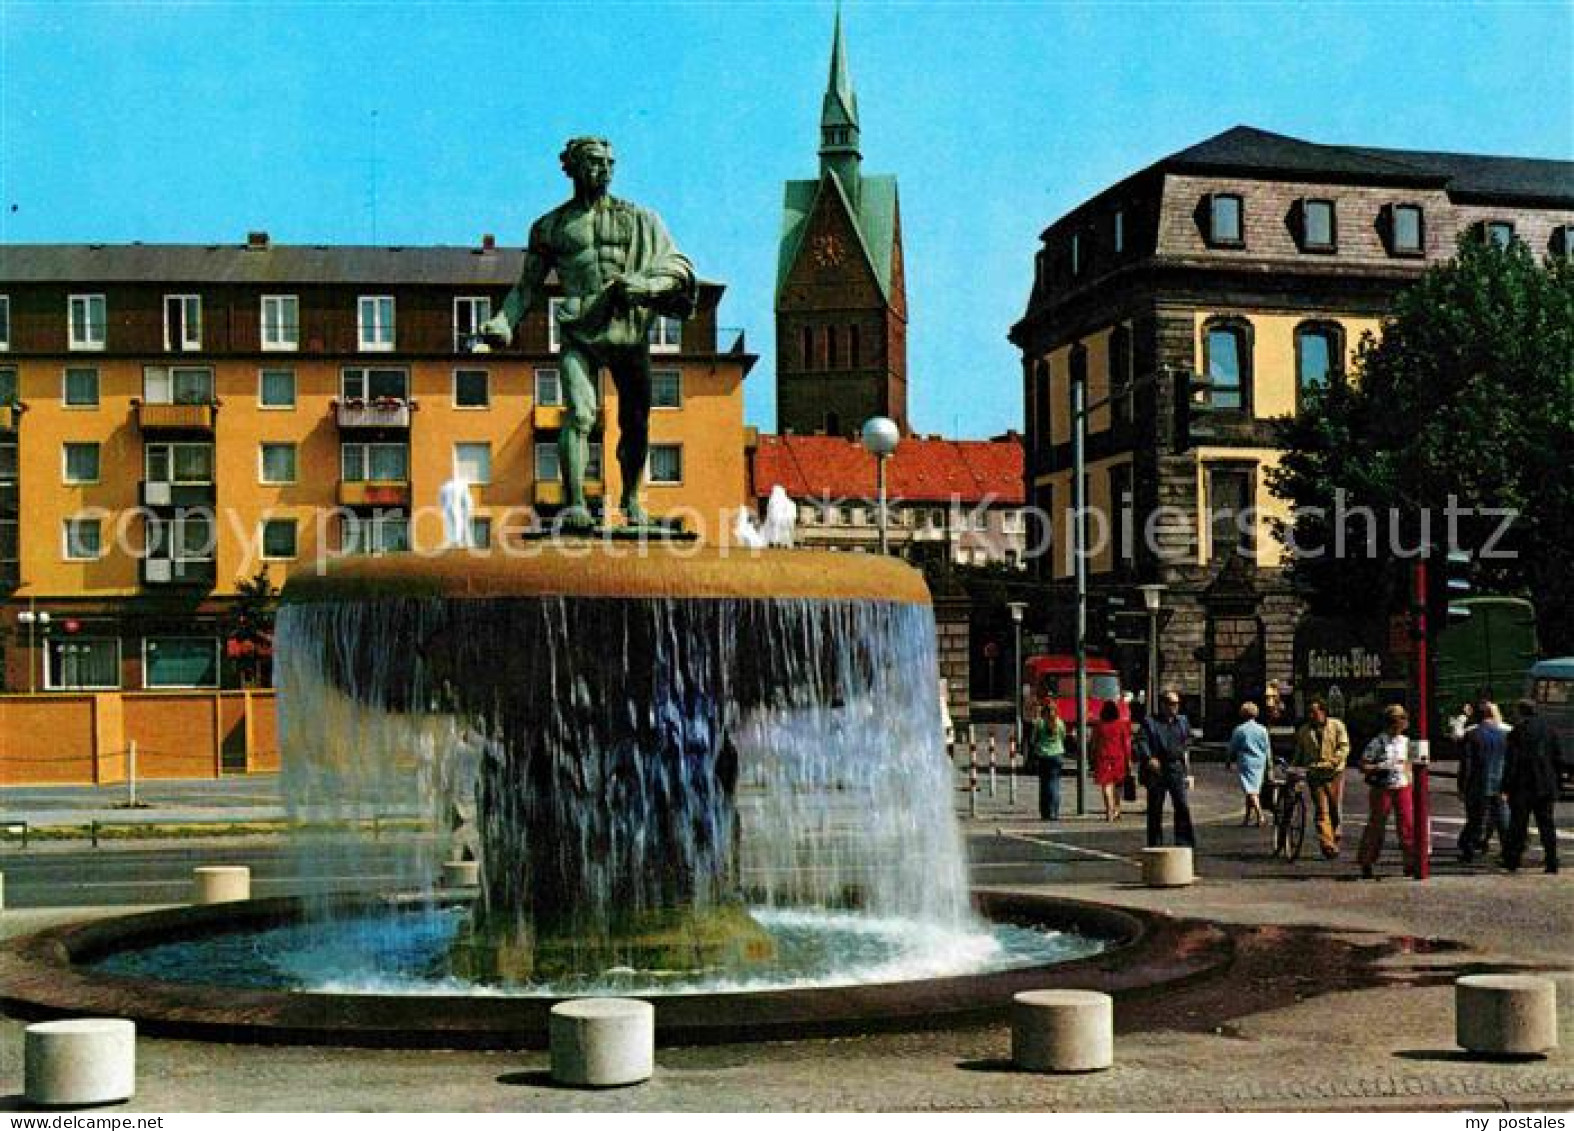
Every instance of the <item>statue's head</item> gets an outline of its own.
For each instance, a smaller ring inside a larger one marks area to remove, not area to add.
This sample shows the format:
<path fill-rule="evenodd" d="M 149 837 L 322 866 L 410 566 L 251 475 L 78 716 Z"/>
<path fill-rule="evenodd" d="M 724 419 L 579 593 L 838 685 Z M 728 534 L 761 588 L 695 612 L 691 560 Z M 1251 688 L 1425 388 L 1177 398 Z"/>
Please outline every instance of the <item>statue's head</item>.
<path fill-rule="evenodd" d="M 582 136 L 569 139 L 559 157 L 564 171 L 574 182 L 577 190 L 605 191 L 610 183 L 615 162 L 610 142 L 605 138 L 590 136 Z"/>

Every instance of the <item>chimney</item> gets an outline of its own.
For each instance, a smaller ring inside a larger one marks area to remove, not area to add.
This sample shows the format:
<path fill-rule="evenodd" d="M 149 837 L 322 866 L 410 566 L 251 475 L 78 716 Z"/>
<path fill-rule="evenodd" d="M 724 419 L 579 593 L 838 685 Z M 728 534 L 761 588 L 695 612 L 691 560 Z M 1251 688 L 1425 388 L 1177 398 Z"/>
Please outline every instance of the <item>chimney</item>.
<path fill-rule="evenodd" d="M 495 251 L 496 243 L 495 235 L 491 233 L 484 233 L 481 238 L 481 250 L 485 252 Z"/>
<path fill-rule="evenodd" d="M 248 250 L 267 250 L 270 246 L 270 237 L 266 231 L 254 230 L 247 233 L 246 246 Z"/>

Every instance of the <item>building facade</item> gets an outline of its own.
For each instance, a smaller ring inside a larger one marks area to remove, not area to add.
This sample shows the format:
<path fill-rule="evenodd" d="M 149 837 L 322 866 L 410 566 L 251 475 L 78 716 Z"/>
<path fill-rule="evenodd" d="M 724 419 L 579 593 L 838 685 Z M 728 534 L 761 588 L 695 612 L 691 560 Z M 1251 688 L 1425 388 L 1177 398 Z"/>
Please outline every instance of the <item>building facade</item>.
<path fill-rule="evenodd" d="M 1180 688 L 1213 729 L 1228 723 L 1239 700 L 1290 678 L 1298 601 L 1288 588 L 1271 522 L 1285 512 L 1265 481 L 1277 458 L 1272 420 L 1298 411 L 1305 391 L 1348 374 L 1363 335 L 1377 332 L 1396 291 L 1451 254 L 1460 238 L 1526 242 L 1538 254 L 1569 255 L 1574 248 L 1574 163 L 1321 145 L 1239 126 L 1169 157 L 1110 187 L 1051 225 L 1041 236 L 1027 311 L 1009 334 L 1023 355 L 1027 488 L 1035 510 L 1052 516 L 1040 568 L 1045 579 L 1064 587 L 1073 570 L 1068 512 L 1072 501 L 1070 391 L 1075 375 L 1086 382 L 1088 403 L 1108 402 L 1088 415 L 1088 503 L 1105 517 L 1090 523 L 1090 572 L 1095 605 L 1110 595 L 1139 610 L 1135 585 L 1165 584 L 1166 624 L 1160 639 L 1163 680 Z M 1175 374 L 1197 373 L 1211 383 L 1207 439 L 1186 436 Z M 1134 686 L 1142 686 L 1144 640 L 1114 647 Z"/>
<path fill-rule="evenodd" d="M 907 310 L 897 178 L 863 173 L 858 102 L 851 86 L 838 11 L 821 119 L 818 178 L 786 182 L 775 297 L 776 336 L 777 432 L 852 436 L 871 416 L 887 416 L 908 432 L 906 337 Z"/>
<path fill-rule="evenodd" d="M 936 437 L 904 437 L 887 463 L 887 539 L 890 552 L 914 561 L 933 559 L 963 565 L 1004 565 L 1025 569 L 1026 516 L 1024 512 L 1022 444 L 1014 433 L 989 441 L 959 441 Z M 807 547 L 860 552 L 879 552 L 878 468 L 876 458 L 855 441 L 835 436 L 761 436 L 751 455 L 753 493 L 762 518 L 773 490 L 780 486 L 797 505 L 795 544 Z"/>
<path fill-rule="evenodd" d="M 471 336 L 516 280 L 522 254 L 485 238 L 476 248 L 275 246 L 262 232 L 240 244 L 208 246 L 13 245 L 0 249 L 0 626 L 5 691 L 226 686 L 236 677 L 220 646 L 239 580 L 265 570 L 272 584 L 339 554 L 396 552 L 444 545 L 438 487 L 459 476 L 472 485 L 471 539 L 478 548 L 518 547 L 520 531 L 551 517 L 562 502 L 556 443 L 563 412 L 556 337 L 546 310 L 531 313 L 508 351 L 471 353 Z M 719 349 L 716 313 L 723 287 L 705 282 L 696 315 L 685 323 L 663 319 L 652 331 L 653 399 L 647 502 L 653 516 L 678 520 L 705 539 L 727 540 L 733 515 L 748 499 L 743 447 L 743 381 L 754 360 L 735 331 Z M 603 377 L 603 411 L 592 463 L 593 496 L 618 497 L 616 392 Z"/>

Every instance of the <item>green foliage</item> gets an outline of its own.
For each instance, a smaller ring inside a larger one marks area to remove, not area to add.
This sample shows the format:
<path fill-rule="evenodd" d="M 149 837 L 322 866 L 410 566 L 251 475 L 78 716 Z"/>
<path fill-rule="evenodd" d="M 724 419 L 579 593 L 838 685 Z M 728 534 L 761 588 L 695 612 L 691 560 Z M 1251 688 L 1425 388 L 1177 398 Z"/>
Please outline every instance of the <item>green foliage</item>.
<path fill-rule="evenodd" d="M 1553 654 L 1574 652 L 1574 586 L 1569 585 L 1569 563 L 1574 556 L 1574 345 L 1574 264 L 1562 259 L 1541 263 L 1519 242 L 1504 250 L 1467 238 L 1454 259 L 1434 267 L 1397 299 L 1380 337 L 1362 341 L 1353 377 L 1312 398 L 1305 412 L 1277 422 L 1284 460 L 1268 477 L 1271 489 L 1298 509 L 1293 529 L 1279 529 L 1280 540 L 1304 552 L 1293 556 L 1292 575 L 1316 611 L 1373 616 L 1401 606 L 1406 564 L 1391 551 L 1390 521 L 1397 522 L 1400 548 L 1414 548 L 1424 533 L 1416 516 L 1423 508 L 1431 513 L 1431 539 L 1447 542 L 1446 506 L 1513 509 L 1523 516 L 1514 526 L 1512 561 L 1476 561 L 1474 581 L 1482 591 L 1527 595 L 1536 603 L 1542 646 Z M 1336 555 L 1338 493 L 1346 514 L 1361 506 L 1377 513 L 1377 554 L 1367 554 L 1362 521 L 1343 522 L 1346 554 Z M 1461 520 L 1459 547 L 1478 551 L 1497 519 Z"/>
<path fill-rule="evenodd" d="M 226 641 L 226 655 L 235 663 L 245 686 L 267 685 L 271 677 L 272 641 L 279 589 L 272 584 L 265 565 L 251 578 L 238 580 L 236 584 L 237 598 L 233 606 Z"/>

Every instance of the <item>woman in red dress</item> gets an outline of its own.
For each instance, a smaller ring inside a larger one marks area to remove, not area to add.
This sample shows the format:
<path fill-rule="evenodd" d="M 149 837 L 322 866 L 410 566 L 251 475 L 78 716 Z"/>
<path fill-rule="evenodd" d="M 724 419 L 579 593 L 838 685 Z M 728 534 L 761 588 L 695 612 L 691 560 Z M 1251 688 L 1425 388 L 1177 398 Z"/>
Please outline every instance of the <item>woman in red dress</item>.
<path fill-rule="evenodd" d="M 1108 699 L 1102 707 L 1099 720 L 1094 725 L 1090 739 L 1094 777 L 1101 791 L 1104 803 L 1106 822 L 1120 819 L 1121 788 L 1130 770 L 1132 755 L 1132 737 L 1129 723 L 1121 719 L 1117 702 Z"/>

